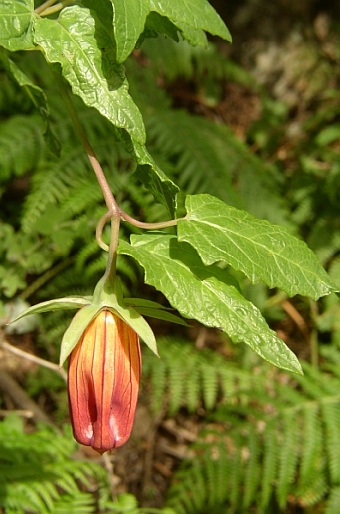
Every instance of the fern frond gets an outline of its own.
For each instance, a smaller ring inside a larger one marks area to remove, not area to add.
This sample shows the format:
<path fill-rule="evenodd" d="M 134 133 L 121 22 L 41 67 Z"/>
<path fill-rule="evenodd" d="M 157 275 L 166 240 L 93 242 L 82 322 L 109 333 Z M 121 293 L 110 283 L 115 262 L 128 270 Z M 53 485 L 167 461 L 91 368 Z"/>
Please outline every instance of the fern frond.
<path fill-rule="evenodd" d="M 310 402 L 309 404 L 305 404 L 302 411 L 303 421 L 303 434 L 300 473 L 300 479 L 302 483 L 309 484 L 314 475 L 320 473 L 322 470 L 323 465 L 322 430 L 320 416 L 320 408 L 318 404 Z"/>
<path fill-rule="evenodd" d="M 340 404 L 338 400 L 336 402 L 326 401 L 322 402 L 321 407 L 322 414 L 326 439 L 325 442 L 326 450 L 328 454 L 328 462 L 331 481 L 335 484 L 340 483 L 340 448 L 339 444 L 340 436 Z"/>
<path fill-rule="evenodd" d="M 79 178 L 88 174 L 86 157 L 81 147 L 77 147 L 67 152 L 59 159 L 40 164 L 39 170 L 35 173 L 32 179 L 32 189 L 26 200 L 24 215 L 22 221 L 23 230 L 29 232 L 34 223 L 45 210 L 47 205 L 53 205 L 64 200 L 64 198 L 68 195 L 70 186 L 76 188 Z"/>
<path fill-rule="evenodd" d="M 79 492 L 70 496 L 65 495 L 54 504 L 53 510 L 53 514 L 91 514 L 96 512 L 95 500 L 91 494 L 83 492 Z"/>
<path fill-rule="evenodd" d="M 261 492 L 260 505 L 264 512 L 270 503 L 274 489 L 274 485 L 277 474 L 278 460 L 278 455 L 277 434 L 274 427 L 271 427 L 264 431 L 263 448 L 263 460 L 261 472 Z"/>
<path fill-rule="evenodd" d="M 207 409 L 212 410 L 217 404 L 219 391 L 223 392 L 225 399 L 231 399 L 245 384 L 256 389 L 256 379 L 251 373 L 238 369 L 221 355 L 209 350 L 197 351 L 192 344 L 181 338 L 167 337 L 158 339 L 158 347 L 161 360 L 155 359 L 148 351 L 143 358 L 143 372 L 145 378 L 150 378 L 153 391 L 152 403 L 154 408 L 162 404 L 162 395 L 168 394 L 169 409 L 173 413 L 177 412 L 184 405 L 192 412 L 198 408 L 203 401 Z M 229 373 L 229 379 L 225 379 Z"/>
<path fill-rule="evenodd" d="M 70 512 L 80 513 L 85 512 L 95 513 L 95 499 L 93 494 L 86 494 L 79 490 L 79 486 L 95 491 L 99 486 L 106 490 L 106 497 L 109 498 L 109 492 L 106 473 L 103 469 L 94 463 L 75 460 L 70 458 L 75 449 L 75 443 L 70 436 L 58 434 L 50 427 L 42 427 L 36 432 L 29 434 L 24 433 L 22 423 L 18 422 L 12 417 L 8 417 L 4 422 L 0 423 L 0 471 L 1 475 L 0 496 L 0 507 L 4 508 L 6 512 L 30 512 L 40 514 L 46 514 L 57 512 L 68 502 Z"/>
<path fill-rule="evenodd" d="M 255 155 L 251 154 L 248 148 L 226 126 L 217 124 L 209 120 L 193 115 L 181 110 L 171 111 L 158 110 L 154 112 L 145 119 L 148 134 L 150 141 L 150 152 L 161 155 L 175 164 L 176 174 L 174 178 L 181 188 L 192 194 L 207 192 L 216 196 L 227 203 L 239 208 L 245 208 L 256 217 L 266 218 L 275 223 L 288 224 L 288 210 L 280 193 L 277 173 L 275 168 L 263 165 L 263 161 Z M 233 185 L 237 181 L 237 190 Z"/>
<path fill-rule="evenodd" d="M 2 122 L 0 128 L 0 170 L 1 182 L 4 182 L 10 178 L 20 176 L 34 169 L 42 157 L 44 145 L 42 135 L 43 130 L 42 123 L 39 117 L 35 116 L 30 116 L 16 115 Z"/>
<path fill-rule="evenodd" d="M 294 411 L 283 412 L 281 438 L 282 436 L 282 441 L 280 441 L 280 449 L 278 457 L 279 463 L 278 461 L 279 467 L 277 480 L 276 493 L 279 505 L 281 509 L 285 508 L 287 502 L 288 492 L 295 478 L 299 449 L 299 437 L 300 433 L 299 426 L 300 421 L 299 418 Z"/>
<path fill-rule="evenodd" d="M 192 447 L 195 457 L 184 461 L 180 471 L 180 484 L 169 488 L 168 503 L 174 508 L 185 503 L 184 512 L 203 514 L 209 497 L 213 497 L 215 504 L 209 507 L 209 512 L 233 512 L 242 514 L 253 508 L 260 513 L 284 513 L 290 501 L 307 508 L 325 501 L 329 493 L 338 487 L 340 468 L 339 442 L 340 438 L 339 377 L 330 374 L 331 363 L 327 363 L 327 373 L 304 364 L 304 377 L 295 377 L 293 381 L 269 378 L 268 372 L 264 369 L 256 378 L 256 389 L 249 380 L 249 390 L 233 388 L 233 396 L 230 402 L 226 396 L 223 403 L 214 412 L 211 425 L 216 427 L 202 433 Z M 207 461 L 211 462 L 219 469 L 225 489 L 225 494 L 210 491 L 214 474 Z M 192 499 L 194 492 L 191 483 L 199 471 L 205 491 L 200 493 L 194 509 Z M 338 363 L 339 355 L 334 351 L 334 363 Z M 333 352 L 328 352 L 329 361 Z M 333 510 L 333 500 L 329 508 Z M 178 478 L 175 472 L 174 481 Z"/>
<path fill-rule="evenodd" d="M 261 444 L 259 435 L 256 429 L 251 424 L 249 427 L 249 434 L 247 440 L 247 449 L 248 455 L 244 478 L 243 508 L 248 510 L 256 495 L 258 486 L 260 482 L 260 473 L 261 469 L 259 459 L 261 451 Z"/>
<path fill-rule="evenodd" d="M 236 433 L 235 436 L 231 438 L 227 447 L 226 452 L 232 455 L 226 457 L 230 462 L 230 469 L 228 475 L 228 481 L 225 486 L 225 495 L 227 500 L 229 498 L 230 504 L 234 506 L 236 512 L 236 507 L 242 503 L 243 485 L 242 481 L 243 479 L 243 472 L 242 453 L 237 449 L 243 447 L 243 443 L 244 443 L 242 435 Z M 229 445 L 231 449 L 228 448 Z"/>
<path fill-rule="evenodd" d="M 200 79 L 200 83 L 207 78 L 216 82 L 223 79 L 246 85 L 250 87 L 254 88 L 254 81 L 251 74 L 226 57 L 221 55 L 213 44 L 209 44 L 208 48 L 194 47 L 184 40 L 178 43 L 160 36 L 157 38 L 157 42 L 150 40 L 143 43 L 142 50 L 152 61 L 155 70 L 165 76 L 167 80 L 171 82 L 179 77 L 183 77 L 187 79 Z"/>
<path fill-rule="evenodd" d="M 218 386 L 219 377 L 209 363 L 207 362 L 205 366 L 202 362 L 201 373 L 201 378 L 203 389 L 203 395 L 205 407 L 209 410 L 212 410 L 216 404 L 217 400 Z"/>
<path fill-rule="evenodd" d="M 336 514 L 339 512 L 340 498 L 340 487 L 338 486 L 339 487 L 335 487 L 331 490 L 329 498 L 326 505 L 325 514 Z"/>

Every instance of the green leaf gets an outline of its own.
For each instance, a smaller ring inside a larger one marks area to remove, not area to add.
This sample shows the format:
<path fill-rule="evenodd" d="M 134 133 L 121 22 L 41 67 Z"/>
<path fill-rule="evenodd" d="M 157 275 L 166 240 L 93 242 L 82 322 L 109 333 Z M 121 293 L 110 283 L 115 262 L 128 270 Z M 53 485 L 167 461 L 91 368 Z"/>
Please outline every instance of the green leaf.
<path fill-rule="evenodd" d="M 153 195 L 156 201 L 164 205 L 173 219 L 176 207 L 176 196 L 179 190 L 178 186 L 167 177 L 164 173 L 157 165 L 149 153 L 144 145 L 140 145 L 137 141 L 129 136 L 125 131 L 120 130 L 117 131 L 117 135 L 125 145 L 126 149 L 137 163 L 137 168 L 135 173 L 138 178 L 143 184 Z"/>
<path fill-rule="evenodd" d="M 70 324 L 68 328 L 64 334 L 61 345 L 60 358 L 60 366 L 62 366 L 80 339 L 82 335 L 86 328 L 89 324 L 95 317 L 101 309 L 96 306 L 90 305 L 86 305 L 79 310 L 75 315 Z"/>
<path fill-rule="evenodd" d="M 188 243 L 179 243 L 175 236 L 150 234 L 142 236 L 133 236 L 131 245 L 123 241 L 119 242 L 119 253 L 129 255 L 136 259 L 145 268 L 145 282 L 159 289 L 167 297 L 171 305 L 179 311 L 184 317 L 195 319 L 210 327 L 218 327 L 226 332 L 234 343 L 244 342 L 268 362 L 287 370 L 301 373 L 301 367 L 296 357 L 268 326 L 258 309 L 244 298 L 239 291 L 235 280 L 224 270 L 216 266 L 204 266 L 196 251 Z"/>
<path fill-rule="evenodd" d="M 136 310 L 142 307 L 153 309 L 159 309 L 168 311 L 173 309 L 162 305 L 157 302 L 142 298 L 124 298 L 124 304 L 129 305 L 135 308 L 136 308 Z"/>
<path fill-rule="evenodd" d="M 253 283 L 262 280 L 271 288 L 278 287 L 291 296 L 298 294 L 309 296 L 315 300 L 337 290 L 316 256 L 307 246 L 304 242 L 291 235 L 285 228 L 271 224 L 265 220 L 258 220 L 246 212 L 227 205 L 213 196 L 204 194 L 186 197 L 186 206 L 188 215 L 186 219 L 178 222 L 178 240 L 190 243 L 198 252 L 204 263 L 208 265 L 218 261 L 223 261 L 237 270 L 241 270 Z"/>
<path fill-rule="evenodd" d="M 36 17 L 34 10 L 34 0 L 2 0 L 0 3 L 0 45 L 11 51 L 25 50 L 34 48 L 33 31 L 33 22 Z"/>
<path fill-rule="evenodd" d="M 144 146 L 134 143 L 134 150 L 137 160 L 138 166 L 135 174 L 144 185 L 153 195 L 156 200 L 166 206 L 171 217 L 174 217 L 176 208 L 176 196 L 179 191 L 178 186 L 172 182 L 156 164 Z"/>
<path fill-rule="evenodd" d="M 47 118 L 49 114 L 49 109 L 46 96 L 44 91 L 38 86 L 34 84 L 30 78 L 20 69 L 12 59 L 11 60 L 1 48 L 0 51 L 0 58 L 7 72 L 12 79 L 24 89 L 34 105 L 38 110 L 41 116 L 47 125 Z"/>
<path fill-rule="evenodd" d="M 175 25 L 171 23 L 169 19 L 159 15 L 155 12 L 150 12 L 147 17 L 144 30 L 139 39 L 136 46 L 139 48 L 145 39 L 158 37 L 159 34 L 172 38 L 174 41 L 178 42 L 179 40 L 178 29 Z"/>
<path fill-rule="evenodd" d="M 60 63 L 62 67 L 62 73 L 71 85 L 74 94 L 80 96 L 86 105 L 95 108 L 115 126 L 124 129 L 140 144 L 145 144 L 145 132 L 142 117 L 137 107 L 128 93 L 128 85 L 124 72 L 124 68 L 115 62 L 115 43 L 111 34 L 108 29 L 89 9 L 78 6 L 71 6 L 62 10 L 59 18 L 54 20 L 43 18 L 37 19 L 35 25 L 35 40 L 43 49 L 47 60 L 51 63 Z"/>
<path fill-rule="evenodd" d="M 51 129 L 49 123 L 49 108 L 47 98 L 44 91 L 39 87 L 33 83 L 31 79 L 8 57 L 3 49 L 0 49 L 0 58 L 9 76 L 23 88 L 39 113 L 44 123 L 44 136 L 49 148 L 54 154 L 59 155 L 60 151 L 60 146 Z"/>
<path fill-rule="evenodd" d="M 222 20 L 207 0 L 162 0 L 161 2 L 158 0 L 111 0 L 114 7 L 115 18 L 114 19 L 114 27 L 117 46 L 117 62 L 124 62 L 128 56 L 133 50 L 138 40 L 144 29 L 147 16 L 151 12 L 155 12 L 162 16 L 167 17 L 173 24 L 177 26 L 182 33 L 183 37 L 195 44 L 206 44 L 206 39 L 202 31 L 206 31 L 229 41 L 231 41 L 230 33 Z"/>

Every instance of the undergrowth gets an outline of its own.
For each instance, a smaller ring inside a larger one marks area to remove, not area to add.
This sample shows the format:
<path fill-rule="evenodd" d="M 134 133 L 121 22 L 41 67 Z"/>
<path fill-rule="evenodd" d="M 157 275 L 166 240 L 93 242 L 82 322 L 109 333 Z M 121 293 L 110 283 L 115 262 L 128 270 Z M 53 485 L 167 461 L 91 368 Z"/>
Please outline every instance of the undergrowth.
<path fill-rule="evenodd" d="M 340 500 L 340 427 L 339 388 L 340 302 L 333 294 L 307 313 L 308 320 L 325 344 L 320 347 L 320 370 L 304 362 L 304 377 L 291 376 L 257 361 L 254 368 L 242 366 L 241 349 L 232 360 L 209 348 L 198 350 L 183 337 L 159 338 L 160 361 L 146 352 L 143 359 L 144 383 L 152 389 L 151 406 L 157 413 L 165 403 L 169 417 L 182 410 L 190 414 L 203 410 L 206 425 L 172 479 L 165 504 L 177 514 L 210 514 L 255 512 L 259 514 L 284 513 L 288 506 L 297 506 L 307 513 L 313 505 L 326 514 L 337 514 Z M 144 116 L 148 137 L 147 148 L 164 170 L 188 193 L 208 192 L 257 216 L 285 226 L 305 239 L 338 283 L 340 270 L 339 195 L 340 98 L 338 91 L 328 90 L 319 100 L 317 112 L 309 116 L 285 163 L 274 157 L 278 127 L 288 122 L 289 113 L 281 111 L 254 82 L 249 74 L 219 54 L 212 43 L 207 51 L 159 38 L 156 45 L 149 41 L 127 62 L 131 92 Z M 88 294 L 104 270 L 105 260 L 93 237 L 97 220 L 106 212 L 102 196 L 46 67 L 36 54 L 23 58 L 20 53 L 14 56 L 28 75 L 45 86 L 51 108 L 50 128 L 62 144 L 61 156 L 53 154 L 43 135 L 43 124 L 26 92 L 10 81 L 0 64 L 0 121 L 0 257 L 1 303 L 3 310 L 16 295 L 29 302 L 73 294 Z M 73 459 L 75 447 L 68 432 L 61 434 L 46 426 L 28 435 L 18 419 L 9 417 L 0 424 L 0 505 L 6 514 L 84 512 L 148 513 L 148 509 L 139 508 L 135 496 L 123 495 L 116 504 L 110 501 L 106 472 L 95 463 Z M 164 213 L 149 194 L 142 192 L 129 155 L 121 149 L 112 126 L 78 100 L 76 108 L 122 210 L 151 223 L 162 219 Z M 257 144 L 257 153 L 250 151 L 247 141 L 241 141 L 228 126 L 183 108 L 174 108 L 170 87 L 178 78 L 199 88 L 200 99 L 213 110 L 221 99 L 222 89 L 216 86 L 229 81 L 251 89 L 262 99 L 262 118 L 249 130 L 249 141 Z M 70 318 L 56 311 L 41 320 L 39 339 L 42 348 L 48 340 L 56 348 Z M 120 257 L 117 265 L 126 290 L 136 291 L 141 272 L 130 260 Z M 252 288 L 250 293 L 265 309 L 269 318 L 282 320 L 283 311 L 271 306 L 269 290 Z M 290 173 L 283 172 L 286 162 L 293 162 Z M 128 237 L 130 229 L 123 225 L 122 237 Z M 243 280 L 244 290 L 250 286 Z"/>

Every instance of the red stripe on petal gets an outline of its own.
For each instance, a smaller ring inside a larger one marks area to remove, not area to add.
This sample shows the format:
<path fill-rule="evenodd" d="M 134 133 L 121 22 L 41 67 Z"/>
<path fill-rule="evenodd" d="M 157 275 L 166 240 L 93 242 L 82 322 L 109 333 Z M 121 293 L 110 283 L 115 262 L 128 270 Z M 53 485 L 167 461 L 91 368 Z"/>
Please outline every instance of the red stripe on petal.
<path fill-rule="evenodd" d="M 82 444 L 91 446 L 100 453 L 123 445 L 130 436 L 138 397 L 141 369 L 140 350 L 138 336 L 130 326 L 110 311 L 106 310 L 100 312 L 88 326 L 69 358 L 69 377 L 68 382 L 70 413 L 75 439 Z"/>

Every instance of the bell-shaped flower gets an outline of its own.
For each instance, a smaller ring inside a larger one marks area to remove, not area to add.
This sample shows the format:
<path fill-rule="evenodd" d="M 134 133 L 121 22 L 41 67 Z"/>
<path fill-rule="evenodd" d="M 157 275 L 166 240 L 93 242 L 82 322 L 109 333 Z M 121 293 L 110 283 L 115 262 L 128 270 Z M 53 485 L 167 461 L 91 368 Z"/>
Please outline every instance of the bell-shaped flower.
<path fill-rule="evenodd" d="M 130 436 L 133 423 L 138 395 L 141 371 L 141 363 L 139 341 L 137 333 L 124 321 L 110 310 L 102 309 L 87 326 L 70 355 L 69 363 L 68 387 L 70 412 L 74 436 L 79 443 L 90 446 L 100 453 L 116 448 L 124 444 Z"/>
<path fill-rule="evenodd" d="M 90 446 L 100 453 L 123 445 L 129 437 L 132 428 L 139 388 L 141 365 L 139 338 L 141 338 L 158 357 L 156 340 L 152 330 L 142 315 L 150 316 L 186 325 L 186 323 L 161 305 L 151 301 L 136 298 L 124 299 L 118 278 L 113 279 L 105 274 L 98 283 L 92 297 L 79 297 L 73 296 L 46 301 L 30 307 L 16 318 L 13 323 L 26 316 L 59 309 L 79 309 L 73 318 L 62 339 L 60 355 L 60 367 L 69 358 L 69 374 L 68 383 L 70 414 L 75 438 L 79 443 Z"/>

